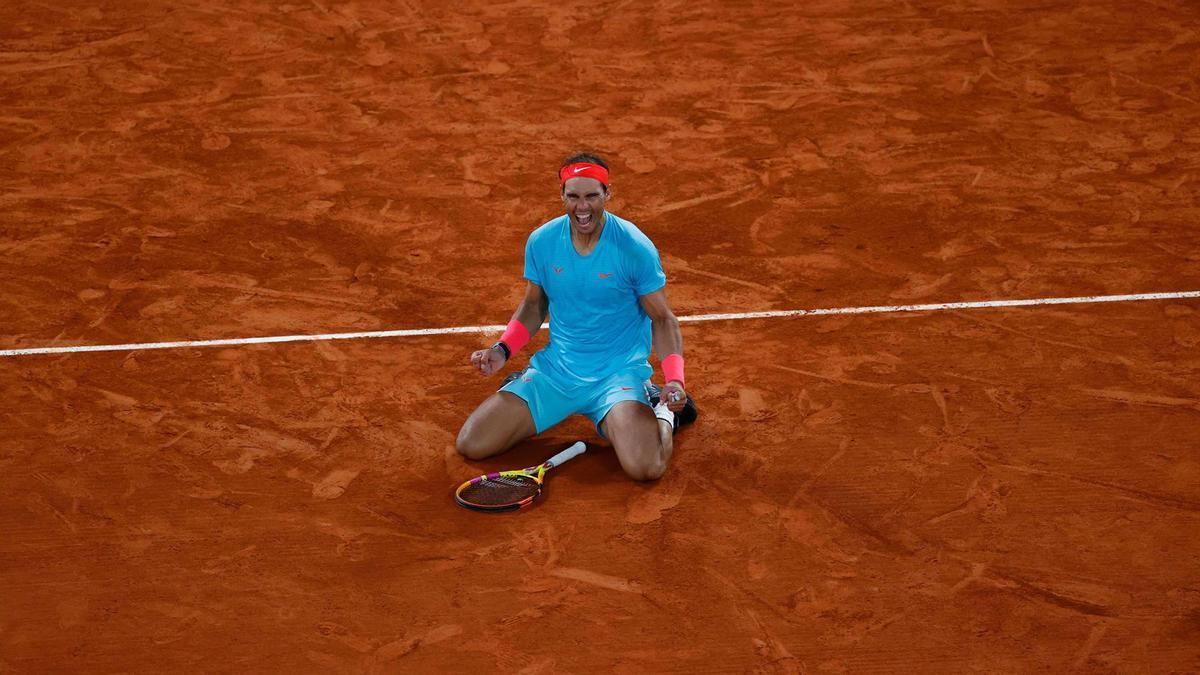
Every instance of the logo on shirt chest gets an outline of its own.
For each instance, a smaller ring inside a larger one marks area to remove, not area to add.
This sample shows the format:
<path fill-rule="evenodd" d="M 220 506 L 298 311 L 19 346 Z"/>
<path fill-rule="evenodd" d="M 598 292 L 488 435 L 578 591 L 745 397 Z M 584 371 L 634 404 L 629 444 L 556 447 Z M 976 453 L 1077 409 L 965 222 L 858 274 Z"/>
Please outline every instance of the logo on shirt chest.
<path fill-rule="evenodd" d="M 552 279 L 559 280 L 554 283 L 557 288 L 557 283 L 564 283 L 570 285 L 575 285 L 581 290 L 590 286 L 596 289 L 615 290 L 613 283 L 615 272 L 607 272 L 583 269 L 551 264 L 550 268 L 554 273 Z M 589 278 L 598 280 L 603 283 L 586 283 Z M 592 278 L 592 274 L 597 275 Z"/>

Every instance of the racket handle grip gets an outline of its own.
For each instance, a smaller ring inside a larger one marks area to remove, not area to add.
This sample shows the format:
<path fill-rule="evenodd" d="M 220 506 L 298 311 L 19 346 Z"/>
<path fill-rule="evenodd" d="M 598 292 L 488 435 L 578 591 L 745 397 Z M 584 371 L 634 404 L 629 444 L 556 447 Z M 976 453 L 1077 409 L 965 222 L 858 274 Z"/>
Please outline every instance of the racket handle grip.
<path fill-rule="evenodd" d="M 578 456 L 586 451 L 586 447 L 585 443 L 581 441 L 577 441 L 576 443 L 547 460 L 546 464 L 549 469 L 560 465 Z"/>

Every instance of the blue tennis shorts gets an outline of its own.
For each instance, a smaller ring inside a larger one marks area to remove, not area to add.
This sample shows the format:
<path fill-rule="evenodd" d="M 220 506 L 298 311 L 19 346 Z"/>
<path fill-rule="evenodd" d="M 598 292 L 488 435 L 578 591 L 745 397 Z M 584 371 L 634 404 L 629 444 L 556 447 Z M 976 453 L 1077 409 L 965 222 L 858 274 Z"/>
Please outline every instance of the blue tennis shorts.
<path fill-rule="evenodd" d="M 564 420 L 572 414 L 582 414 L 591 419 L 599 434 L 604 436 L 599 424 L 616 404 L 623 401 L 637 401 L 649 407 L 650 403 L 644 386 L 646 366 L 639 365 L 620 371 L 597 383 L 583 386 L 565 387 L 548 375 L 531 366 L 522 371 L 519 376 L 499 390 L 512 393 L 527 402 L 538 434 Z"/>

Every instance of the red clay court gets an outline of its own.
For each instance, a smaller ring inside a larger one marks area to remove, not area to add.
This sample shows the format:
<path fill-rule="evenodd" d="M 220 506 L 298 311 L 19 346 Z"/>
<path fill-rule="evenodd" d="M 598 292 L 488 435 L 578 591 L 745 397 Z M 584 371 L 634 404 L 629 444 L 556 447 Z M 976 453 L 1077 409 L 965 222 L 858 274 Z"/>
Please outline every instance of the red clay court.
<path fill-rule="evenodd" d="M 0 672 L 1013 673 L 1187 673 L 1200 671 L 1200 205 L 1200 11 L 1193 2 L 637 2 L 591 3 L 365 1 L 44 3 L 18 0 L 0 5 L 0 631 Z M 522 244 L 533 227 L 561 213 L 555 170 L 566 153 L 596 149 L 613 165 L 614 212 L 637 223 L 659 246 L 677 316 L 739 315 L 684 324 L 689 386 L 701 419 L 679 436 L 671 469 L 655 484 L 628 481 L 608 446 L 579 418 L 488 462 L 466 463 L 452 447 L 464 416 L 498 384 L 471 371 L 467 356 L 499 333 L 449 330 L 506 323 L 521 293 Z M 590 451 L 554 473 L 534 508 L 498 517 L 455 507 L 452 488 L 477 473 L 533 465 L 579 438 Z M 128 345 L 409 329 L 428 334 L 159 349 Z M 746 313 L 1014 300 L 1031 305 L 746 318 Z M 1051 298 L 1163 293 L 1119 302 L 1048 304 Z"/>

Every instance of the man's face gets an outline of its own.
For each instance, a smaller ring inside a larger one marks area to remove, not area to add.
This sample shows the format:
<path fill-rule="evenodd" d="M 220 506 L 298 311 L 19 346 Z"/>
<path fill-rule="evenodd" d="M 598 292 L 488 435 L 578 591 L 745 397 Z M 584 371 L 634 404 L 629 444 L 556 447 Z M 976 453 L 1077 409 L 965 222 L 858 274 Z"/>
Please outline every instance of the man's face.
<path fill-rule="evenodd" d="M 586 235 L 593 232 L 603 223 L 605 206 L 610 195 L 603 185 L 596 179 L 584 177 L 570 178 L 563 185 L 562 198 L 572 226 L 578 233 Z"/>

